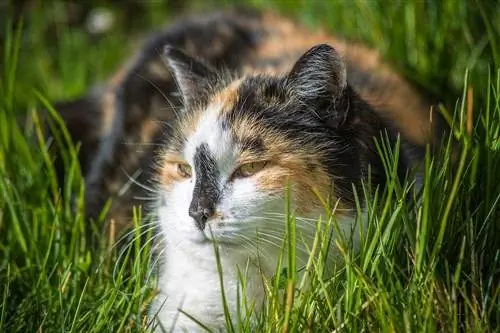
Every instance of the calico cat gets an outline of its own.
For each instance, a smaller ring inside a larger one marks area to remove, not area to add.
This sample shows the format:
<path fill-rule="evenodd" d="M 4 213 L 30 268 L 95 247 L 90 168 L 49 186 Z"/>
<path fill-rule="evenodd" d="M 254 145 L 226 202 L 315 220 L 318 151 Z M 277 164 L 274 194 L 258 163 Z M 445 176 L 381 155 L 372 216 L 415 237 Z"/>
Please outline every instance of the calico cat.
<path fill-rule="evenodd" d="M 429 113 L 430 106 L 413 88 L 381 61 L 375 51 L 359 45 L 346 43 L 322 32 L 313 32 L 273 13 L 244 10 L 227 10 L 206 15 L 183 18 L 153 36 L 130 62 L 102 88 L 79 100 L 56 105 L 75 140 L 82 142 L 80 158 L 86 181 L 86 207 L 89 217 L 97 217 L 108 198 L 113 199 L 107 217 L 121 228 L 126 227 L 131 219 L 131 207 L 143 204 L 137 197 L 145 196 L 153 187 L 155 200 L 150 213 L 158 224 L 160 242 L 159 292 L 150 311 L 164 328 L 192 332 L 204 330 L 191 319 L 179 311 L 179 307 L 215 331 L 224 328 L 224 316 L 213 241 L 219 246 L 227 301 L 231 311 L 236 313 L 236 291 L 239 285 L 237 270 L 247 270 L 248 296 L 258 306 L 264 298 L 262 276 L 269 278 L 274 272 L 285 232 L 283 220 L 287 198 L 285 188 L 289 185 L 291 206 L 296 217 L 297 230 L 307 240 L 315 235 L 314 221 L 325 212 L 321 199 L 337 205 L 335 212 L 341 233 L 356 240 L 355 192 L 369 176 L 374 186 L 384 186 L 385 174 L 373 140 L 385 131 L 394 142 L 399 132 L 407 146 L 416 149 L 429 141 L 431 129 Z M 402 178 L 412 161 L 409 152 L 404 150 L 399 166 Z M 305 262 L 307 253 L 298 250 L 297 262 Z"/>

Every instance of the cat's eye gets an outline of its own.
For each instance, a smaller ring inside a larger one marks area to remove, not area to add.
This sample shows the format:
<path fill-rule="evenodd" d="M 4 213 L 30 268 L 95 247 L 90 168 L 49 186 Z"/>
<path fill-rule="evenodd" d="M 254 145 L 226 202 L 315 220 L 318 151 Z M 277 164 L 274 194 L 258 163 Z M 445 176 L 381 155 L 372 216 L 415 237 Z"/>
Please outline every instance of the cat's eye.
<path fill-rule="evenodd" d="M 249 177 L 255 174 L 260 171 L 266 166 L 268 162 L 266 161 L 260 161 L 258 162 L 252 162 L 241 165 L 234 173 L 233 176 L 235 178 L 242 178 Z"/>
<path fill-rule="evenodd" d="M 177 170 L 179 174 L 180 175 L 184 178 L 190 178 L 192 175 L 192 170 L 191 166 L 185 163 L 178 163 L 177 166 Z"/>

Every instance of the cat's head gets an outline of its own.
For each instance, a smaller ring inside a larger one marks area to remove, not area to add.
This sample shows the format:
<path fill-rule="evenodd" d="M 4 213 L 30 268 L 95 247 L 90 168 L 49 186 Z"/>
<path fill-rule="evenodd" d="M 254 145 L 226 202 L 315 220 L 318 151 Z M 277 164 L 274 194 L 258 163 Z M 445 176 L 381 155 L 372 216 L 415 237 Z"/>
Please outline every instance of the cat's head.
<path fill-rule="evenodd" d="M 306 218 L 317 218 L 325 209 L 324 201 L 331 207 L 337 205 L 336 216 L 351 219 L 353 215 L 354 187 L 359 185 L 373 156 L 373 136 L 378 128 L 378 119 L 370 108 L 358 98 L 347 83 L 345 66 L 337 52 L 329 45 L 318 45 L 306 52 L 286 75 L 251 75 L 243 76 L 222 74 L 177 49 L 166 48 L 165 58 L 173 73 L 184 101 L 184 110 L 177 110 L 180 120 L 159 159 L 160 223 L 167 232 L 179 238 L 202 242 L 213 237 L 222 243 L 251 243 L 257 239 L 256 231 L 269 238 L 282 238 L 285 208 L 288 196 L 295 215 Z M 313 229 L 314 222 L 305 219 L 301 222 L 312 226 L 299 225 L 298 229 Z"/>

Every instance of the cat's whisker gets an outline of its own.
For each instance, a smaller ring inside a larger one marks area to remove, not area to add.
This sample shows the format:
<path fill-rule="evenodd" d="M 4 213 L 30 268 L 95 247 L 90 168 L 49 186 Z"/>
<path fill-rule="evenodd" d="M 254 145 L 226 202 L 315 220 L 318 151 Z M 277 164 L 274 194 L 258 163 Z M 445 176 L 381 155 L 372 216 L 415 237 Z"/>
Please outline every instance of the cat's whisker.
<path fill-rule="evenodd" d="M 295 227 L 299 230 L 310 230 L 312 226 L 314 231 L 318 223 L 311 223 L 306 221 L 305 220 L 303 224 L 299 223 Z M 266 220 L 266 224 L 269 226 L 274 226 L 282 230 L 285 225 L 284 221 L 278 220 Z M 234 228 L 237 228 L 237 230 L 257 230 L 263 226 L 253 225 L 238 225 Z"/>
<path fill-rule="evenodd" d="M 161 246 L 161 249 L 159 253 L 153 263 L 153 264 L 149 265 L 149 270 L 146 277 L 146 281 L 144 282 L 148 283 L 150 281 L 151 277 L 154 273 L 157 268 L 157 264 L 160 259 L 162 258 L 164 251 L 166 251 L 166 247 L 162 244 L 164 241 L 163 237 L 162 239 L 161 237 L 157 243 L 155 242 L 158 240 L 158 236 L 153 238 L 155 243 L 151 249 L 150 254 L 150 260 L 152 259 L 151 258 L 155 257 L 154 252 L 157 248 Z"/>
<path fill-rule="evenodd" d="M 358 210 L 355 208 L 344 208 L 338 207 L 339 203 L 338 201 L 337 201 L 331 210 L 329 214 L 330 215 L 335 215 L 335 212 L 355 212 Z M 282 216 L 286 216 L 286 214 L 281 212 L 265 212 L 265 214 L 278 215 Z M 323 215 L 327 214 L 328 215 L 326 211 L 322 209 L 321 213 L 317 213 Z M 299 215 L 297 216 L 304 217 L 300 215 Z"/>
<path fill-rule="evenodd" d="M 131 247 L 135 245 L 135 241 L 138 239 L 142 238 L 146 233 L 150 232 L 156 228 L 155 224 L 151 223 L 151 225 L 150 225 L 143 230 L 137 235 L 130 239 L 126 246 L 125 246 L 121 249 L 117 258 L 115 266 L 113 270 L 113 281 L 116 282 L 115 278 L 116 276 L 116 271 L 117 267 L 119 264 L 123 264 L 122 261 L 123 256 L 128 252 Z M 145 227 L 143 225 L 142 227 L 138 229 L 134 229 L 127 233 L 127 237 L 138 232 L 138 230 L 142 229 Z M 152 240 L 156 237 L 153 235 Z"/>
<path fill-rule="evenodd" d="M 178 110 L 175 105 L 170 99 L 167 95 L 167 94 L 163 92 L 163 90 L 158 87 L 155 83 L 147 78 L 136 72 L 135 74 L 156 89 L 164 99 L 169 105 L 177 118 L 179 118 L 179 114 Z M 166 65 L 166 69 L 169 70 L 169 67 L 165 64 Z"/>
<path fill-rule="evenodd" d="M 301 221 L 295 221 L 295 227 L 300 229 L 301 228 L 315 228 L 319 225 L 326 225 L 326 222 L 311 221 L 303 220 Z M 280 219 L 266 219 L 266 223 L 269 225 L 274 225 L 279 227 L 282 228 L 287 225 L 286 224 L 287 222 Z"/>
<path fill-rule="evenodd" d="M 111 250 L 115 248 L 117 246 L 123 241 L 127 241 L 125 248 L 131 244 L 135 240 L 139 237 L 141 237 L 147 232 L 156 228 L 157 226 L 155 222 L 148 222 L 131 229 L 126 233 L 119 238 L 112 247 Z"/>
<path fill-rule="evenodd" d="M 239 233 L 247 231 L 254 231 L 257 238 L 262 234 L 268 233 L 273 235 L 282 239 L 285 235 L 282 224 L 275 224 L 278 228 L 274 229 L 269 228 L 269 224 L 266 228 L 255 226 L 246 226 L 244 225 L 239 227 L 238 230 Z M 298 237 L 308 237 L 312 239 L 316 233 L 316 229 L 312 229 L 308 226 L 304 226 L 298 225 L 297 227 Z"/>
<path fill-rule="evenodd" d="M 162 147 L 163 145 L 159 143 L 147 142 L 145 143 L 141 142 L 123 141 L 122 140 L 121 144 L 129 146 L 139 146 L 152 147 L 159 146 L 157 147 Z"/>
<path fill-rule="evenodd" d="M 160 120 L 156 120 L 155 118 L 154 122 L 160 124 L 160 125 L 168 127 L 172 131 L 176 129 L 174 125 L 166 121 Z M 160 108 L 157 110 L 161 112 L 164 111 L 168 111 L 172 110 L 172 106 L 170 104 L 170 107 L 166 107 Z M 164 146 L 163 144 L 159 144 L 160 146 Z"/>
<path fill-rule="evenodd" d="M 160 194 L 159 190 L 156 189 L 148 186 L 137 181 L 136 178 L 137 177 L 143 172 L 140 168 L 131 176 L 128 174 L 126 170 L 122 168 L 122 170 L 125 174 L 129 180 L 126 184 L 123 185 L 118 194 L 118 196 L 123 195 L 133 183 L 145 190 L 151 193 L 156 194 Z"/>
<path fill-rule="evenodd" d="M 321 215 L 321 221 L 325 221 L 325 216 L 324 218 L 323 214 L 318 214 L 318 217 L 316 218 L 300 216 L 291 216 L 291 218 L 293 218 L 297 220 L 302 220 L 313 221 L 317 222 L 320 218 Z M 285 214 L 281 213 L 267 212 L 268 213 L 263 213 L 266 215 L 283 218 L 284 220 L 288 219 L 288 216 Z"/>
<path fill-rule="evenodd" d="M 111 256 L 111 255 L 116 248 L 121 244 L 119 243 L 126 241 L 129 236 L 136 232 L 136 231 L 135 227 L 124 234 L 117 240 L 113 243 L 108 245 L 110 245 L 111 246 L 107 249 L 106 254 L 107 256 Z M 97 271 L 102 268 L 102 267 L 105 263 L 103 260 L 98 266 L 95 271 Z M 125 246 L 124 247 L 125 249 L 131 246 L 131 242 L 127 242 Z M 114 273 L 116 265 L 119 262 L 117 261 L 113 270 Z"/>
<path fill-rule="evenodd" d="M 270 239 L 264 238 L 263 239 L 264 235 L 260 235 L 258 239 L 258 241 L 264 241 L 269 244 L 274 246 L 275 247 L 279 249 L 281 249 L 283 245 L 282 242 L 280 243 L 282 244 L 276 243 L 272 240 Z M 281 241 L 283 240 L 279 240 Z"/>
<path fill-rule="evenodd" d="M 240 233 L 236 233 L 236 235 L 240 237 L 248 244 L 249 252 L 253 254 L 258 256 L 259 254 L 259 252 L 264 252 L 264 253 L 266 257 L 270 257 L 270 253 L 265 249 L 261 248 L 256 240 L 253 240 L 246 236 Z"/>
<path fill-rule="evenodd" d="M 283 234 L 273 234 L 267 230 L 264 232 L 260 232 L 258 237 L 269 237 L 278 241 L 281 241 L 282 243 L 280 246 L 282 247 L 284 243 L 285 238 L 286 239 Z M 296 244 L 295 244 L 297 248 L 307 254 L 307 253 L 306 249 L 302 248 L 303 243 L 301 239 L 300 238 L 302 237 L 297 237 L 296 242 Z"/>
<path fill-rule="evenodd" d="M 152 227 L 150 228 L 145 230 L 141 232 L 142 233 L 138 235 L 131 241 L 133 242 L 138 239 L 142 239 L 143 236 L 149 232 L 153 231 L 155 228 L 156 227 Z M 146 240 L 143 245 L 138 252 L 140 254 L 146 245 L 147 246 L 150 242 L 155 240 L 157 236 L 157 234 L 153 234 L 150 238 Z"/>
<path fill-rule="evenodd" d="M 151 276 L 157 268 L 158 266 L 158 262 L 162 259 L 163 259 L 164 254 L 167 250 L 167 246 L 163 245 L 162 246 L 160 251 L 156 256 L 156 257 L 151 265 L 150 265 L 148 274 L 147 277 L 148 282 L 149 280 L 151 277 Z"/>
<path fill-rule="evenodd" d="M 145 249 L 147 245 L 151 242 L 155 243 L 151 248 L 149 253 L 150 257 L 149 262 L 155 256 L 154 254 L 157 250 L 161 244 L 161 249 L 156 261 L 151 265 L 149 266 L 145 283 L 149 282 L 151 275 L 155 270 L 157 261 L 162 257 L 165 250 L 166 250 L 162 245 L 163 239 L 160 237 L 161 233 L 159 233 L 154 235 L 142 245 L 138 252 L 139 257 Z M 116 284 L 116 270 L 119 264 L 123 264 L 120 256 L 116 262 L 115 267 L 113 271 L 113 280 Z M 125 251 L 122 251 L 121 255 L 128 251 L 128 247 Z M 157 242 L 158 238 L 160 240 Z"/>
<path fill-rule="evenodd" d="M 338 223 L 339 225 L 346 224 L 352 224 L 352 221 L 349 219 L 346 220 L 338 217 L 331 217 L 332 220 L 318 219 L 305 218 L 299 217 L 295 218 L 296 222 L 297 227 L 298 225 L 299 227 L 300 223 L 305 223 L 312 226 L 316 226 L 319 222 L 322 225 L 327 225 L 329 224 L 334 225 L 334 223 Z M 272 223 L 278 221 L 283 221 L 285 220 L 281 220 L 274 218 L 275 219 L 271 219 L 267 220 Z M 287 215 L 282 215 L 282 218 L 285 219 Z"/>
<path fill-rule="evenodd" d="M 160 258 L 164 251 L 166 251 L 165 239 L 163 235 L 158 234 L 158 235 L 155 236 L 155 241 L 152 247 L 151 251 L 151 255 L 155 258 Z"/>
<path fill-rule="evenodd" d="M 122 242 L 124 241 L 130 236 L 136 232 L 137 232 L 137 229 L 145 228 L 149 226 L 151 226 L 155 224 L 155 222 L 150 222 L 142 224 L 136 228 L 133 228 L 120 237 L 115 243 L 111 245 L 110 251 L 114 250 L 116 246 L 117 246 Z"/>
<path fill-rule="evenodd" d="M 154 197 L 137 196 L 136 196 L 132 197 L 137 200 L 145 201 L 147 202 L 152 201 L 154 202 L 159 200 L 160 198 L 160 196 Z"/>
<path fill-rule="evenodd" d="M 262 234 L 258 239 L 258 241 L 271 245 L 277 249 L 281 250 L 283 247 L 283 240 L 282 238 L 267 234 Z M 296 244 L 296 250 L 297 250 L 303 253 L 307 256 L 309 256 L 309 252 L 305 249 L 300 246 L 300 245 Z M 303 259 L 302 260 L 300 256 L 295 259 L 299 260 L 301 264 L 305 263 Z M 260 246 L 261 251 L 264 250 Z M 276 239 L 279 242 L 275 242 Z M 269 238 L 265 237 L 270 237 L 270 240 Z"/>
<path fill-rule="evenodd" d="M 319 222 L 322 226 L 328 223 L 329 222 L 325 221 L 318 222 L 318 220 L 310 220 L 312 221 L 304 220 L 296 220 L 295 224 L 297 228 L 301 228 L 316 227 Z M 255 220 L 263 220 L 268 224 L 273 224 L 282 228 L 282 227 L 286 225 L 286 221 L 285 219 L 281 219 L 277 217 L 254 217 Z M 254 228 L 256 226 L 249 226 L 250 228 Z"/>

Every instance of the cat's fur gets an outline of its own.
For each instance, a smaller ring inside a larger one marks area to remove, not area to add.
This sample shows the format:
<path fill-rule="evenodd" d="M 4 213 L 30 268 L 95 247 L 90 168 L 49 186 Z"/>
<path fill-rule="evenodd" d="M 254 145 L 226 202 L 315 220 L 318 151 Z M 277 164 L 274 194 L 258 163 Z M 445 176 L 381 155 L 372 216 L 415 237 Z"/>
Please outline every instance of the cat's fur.
<path fill-rule="evenodd" d="M 121 226 L 128 225 L 133 204 L 142 204 L 135 197 L 144 195 L 145 188 L 156 187 L 158 196 L 153 213 L 160 227 L 162 262 L 159 275 L 160 292 L 151 310 L 168 330 L 176 317 L 178 329 L 184 328 L 191 332 L 200 328 L 190 319 L 177 311 L 179 307 L 214 329 L 222 328 L 224 323 L 219 278 L 211 238 L 219 242 L 229 309 L 236 311 L 237 268 L 248 273 L 249 297 L 259 305 L 264 296 L 262 274 L 269 279 L 274 271 L 284 233 L 283 219 L 286 184 L 291 186 L 292 207 L 297 216 L 298 231 L 304 234 L 306 239 L 314 235 L 313 220 L 325 211 L 318 197 L 338 205 L 336 213 L 342 231 L 349 236 L 354 218 L 354 188 L 358 188 L 370 169 L 372 185 L 384 185 L 384 172 L 373 140 L 386 130 L 393 141 L 399 131 L 407 144 L 414 146 L 423 145 L 429 138 L 429 106 L 406 82 L 383 63 L 374 50 L 341 41 L 321 32 L 312 32 L 274 14 L 234 10 L 182 19 L 151 38 L 134 59 L 103 88 L 80 100 L 57 105 L 74 138 L 83 142 L 81 160 L 87 183 L 86 205 L 90 216 L 97 216 L 107 198 L 114 199 L 108 216 Z M 253 162 L 251 175 L 240 174 L 239 166 Z M 406 171 L 407 158 L 401 158 L 401 176 Z M 298 252 L 298 262 L 306 261 L 306 253 Z M 189 175 L 178 165 L 192 168 Z"/>

